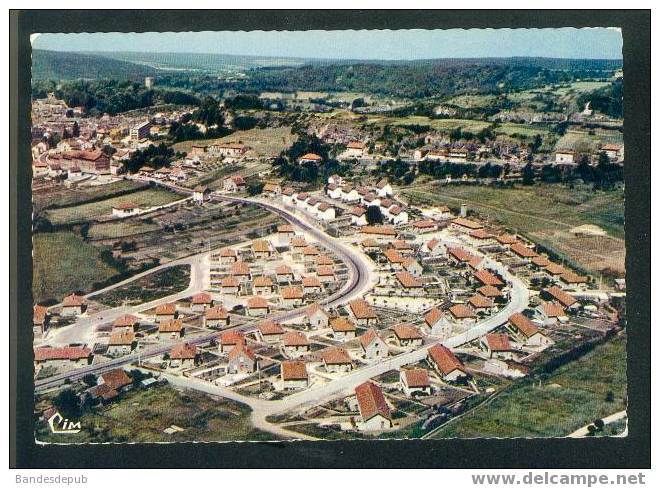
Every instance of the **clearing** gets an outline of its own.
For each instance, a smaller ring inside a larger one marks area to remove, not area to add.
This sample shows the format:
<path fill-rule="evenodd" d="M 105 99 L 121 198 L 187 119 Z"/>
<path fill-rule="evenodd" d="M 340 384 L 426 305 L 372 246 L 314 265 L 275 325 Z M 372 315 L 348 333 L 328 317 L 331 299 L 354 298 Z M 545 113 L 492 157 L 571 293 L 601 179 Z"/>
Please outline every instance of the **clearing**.
<path fill-rule="evenodd" d="M 36 303 L 48 300 L 54 300 L 58 302 L 65 296 L 76 290 L 87 292 L 91 291 L 95 283 L 102 282 L 118 274 L 116 269 L 102 261 L 100 257 L 100 249 L 90 244 L 85 243 L 83 239 L 72 232 L 64 231 L 51 233 L 38 233 L 33 235 L 33 295 Z"/>

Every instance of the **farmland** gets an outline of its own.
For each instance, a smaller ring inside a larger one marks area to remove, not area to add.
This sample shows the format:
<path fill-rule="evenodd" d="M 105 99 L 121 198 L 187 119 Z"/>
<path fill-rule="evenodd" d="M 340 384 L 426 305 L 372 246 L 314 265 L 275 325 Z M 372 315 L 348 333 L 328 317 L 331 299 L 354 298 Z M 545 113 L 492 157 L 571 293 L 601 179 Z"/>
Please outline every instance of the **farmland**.
<path fill-rule="evenodd" d="M 490 402 L 486 408 L 478 408 L 450 423 L 436 433 L 435 438 L 531 437 L 565 436 L 593 420 L 625 409 L 627 393 L 626 384 L 626 335 L 620 335 L 594 349 L 581 358 L 561 367 L 540 382 L 538 378 L 532 378 L 513 384 Z"/>
<path fill-rule="evenodd" d="M 58 301 L 68 294 L 76 290 L 91 291 L 93 284 L 106 280 L 118 274 L 117 270 L 104 262 L 100 258 L 100 249 L 86 243 L 78 236 L 71 232 L 64 231 L 52 233 L 38 233 L 33 236 L 34 265 L 33 270 L 33 289 L 34 299 L 36 303 L 48 300 L 54 300 Z"/>
<path fill-rule="evenodd" d="M 74 206 L 47 210 L 44 214 L 52 224 L 57 225 L 72 224 L 81 223 L 101 217 L 107 217 L 111 215 L 113 206 L 128 203 L 133 203 L 139 206 L 145 207 L 152 207 L 167 204 L 181 199 L 181 196 L 166 190 L 152 188 L 128 194 Z"/>
<path fill-rule="evenodd" d="M 48 189 L 48 191 L 37 191 L 33 192 L 33 199 L 35 212 L 46 208 L 53 207 L 68 207 L 82 204 L 88 202 L 109 199 L 113 197 L 143 190 L 148 187 L 147 183 L 140 182 L 129 180 L 121 180 L 111 184 L 82 186 L 74 189 L 62 186 Z"/>
<path fill-rule="evenodd" d="M 189 153 L 193 145 L 200 145 L 207 146 L 214 143 L 227 142 L 236 142 L 240 141 L 250 147 L 248 154 L 258 155 L 261 157 L 275 157 L 283 150 L 291 145 L 296 139 L 295 135 L 292 135 L 289 127 L 283 127 L 277 128 L 273 127 L 262 129 L 256 128 L 244 131 L 237 131 L 229 136 L 215 139 L 192 140 L 178 143 L 173 146 L 173 150 Z"/>
<path fill-rule="evenodd" d="M 608 268 L 623 270 L 625 258 L 624 233 L 624 202 L 623 191 L 594 191 L 586 185 L 576 185 L 572 188 L 567 186 L 537 184 L 529 187 L 519 186 L 505 188 L 465 185 L 441 185 L 433 183 L 424 188 L 403 190 L 411 199 L 411 203 L 444 204 L 456 208 L 465 202 L 470 210 L 491 221 L 524 234 L 573 263 L 590 271 L 596 271 Z M 593 224 L 605 230 L 608 236 L 578 236 L 571 233 L 571 228 L 586 224 Z"/>

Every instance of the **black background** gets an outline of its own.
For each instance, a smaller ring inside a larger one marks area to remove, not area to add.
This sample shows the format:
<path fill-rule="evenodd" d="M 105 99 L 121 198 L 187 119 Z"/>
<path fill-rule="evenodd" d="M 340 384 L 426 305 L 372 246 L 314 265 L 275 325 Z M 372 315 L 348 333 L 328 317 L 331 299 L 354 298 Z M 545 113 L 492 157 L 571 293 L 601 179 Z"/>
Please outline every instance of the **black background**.
<path fill-rule="evenodd" d="M 41 11 L 12 11 L 10 15 L 10 366 L 10 465 L 15 468 L 313 468 L 580 468 L 650 468 L 650 40 L 650 10 L 587 10 L 407 11 L 299 11 L 208 11 L 148 10 Z M 629 413 L 628 438 L 556 439 L 381 441 L 304 441 L 261 443 L 223 443 L 50 446 L 35 445 L 33 431 L 32 314 L 30 100 L 30 34 L 36 32 L 76 32 L 250 30 L 490 28 L 574 27 L 613 26 L 623 28 L 624 76 L 626 219 Z"/>

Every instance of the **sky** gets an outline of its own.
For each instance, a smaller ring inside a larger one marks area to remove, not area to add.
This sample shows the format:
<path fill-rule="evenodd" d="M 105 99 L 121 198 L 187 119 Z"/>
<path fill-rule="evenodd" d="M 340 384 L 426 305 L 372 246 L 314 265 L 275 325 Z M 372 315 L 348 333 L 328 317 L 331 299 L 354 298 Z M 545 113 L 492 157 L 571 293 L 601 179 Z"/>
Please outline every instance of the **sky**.
<path fill-rule="evenodd" d="M 561 28 L 557 29 L 487 29 L 318 31 L 266 31 L 158 33 L 90 33 L 68 34 L 38 34 L 33 37 L 33 48 L 60 51 L 122 51 L 209 53 L 245 55 L 337 59 L 399 59 L 403 60 L 443 58 L 528 56 L 539 57 L 565 58 L 622 59 L 622 36 L 617 28 Z"/>

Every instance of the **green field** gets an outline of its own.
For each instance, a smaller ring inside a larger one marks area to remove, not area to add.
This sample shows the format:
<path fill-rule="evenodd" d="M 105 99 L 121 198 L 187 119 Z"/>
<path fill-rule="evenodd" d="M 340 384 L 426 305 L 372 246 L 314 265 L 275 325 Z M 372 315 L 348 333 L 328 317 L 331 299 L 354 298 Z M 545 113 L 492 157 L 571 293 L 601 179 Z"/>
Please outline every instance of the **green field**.
<path fill-rule="evenodd" d="M 291 145 L 296 140 L 297 136 L 293 135 L 289 127 L 274 127 L 261 129 L 255 128 L 245 131 L 237 131 L 228 136 L 216 139 L 207 139 L 186 141 L 175 144 L 172 146 L 174 150 L 189 153 L 193 145 L 200 145 L 207 146 L 219 142 L 242 142 L 252 149 L 247 152 L 264 157 L 275 157 L 282 151 Z"/>
<path fill-rule="evenodd" d="M 250 408 L 230 400 L 215 398 L 190 390 L 180 391 L 168 386 L 161 386 L 146 390 L 137 390 L 122 394 L 124 398 L 106 408 L 85 412 L 80 419 L 82 431 L 78 434 L 64 436 L 51 434 L 46 423 L 41 420 L 36 427 L 36 439 L 45 442 L 171 442 L 253 440 L 274 440 L 273 435 L 254 429 L 250 423 Z M 174 424 L 185 431 L 168 435 L 162 431 Z"/>
<path fill-rule="evenodd" d="M 411 204 L 431 205 L 444 204 L 456 209 L 465 202 L 469 210 L 492 223 L 498 224 L 514 232 L 521 233 L 555 253 L 567 262 L 591 272 L 608 268 L 623 271 L 625 256 L 624 229 L 624 190 L 594 191 L 587 185 L 575 185 L 573 189 L 566 185 L 537 183 L 531 186 L 517 185 L 513 187 L 500 188 L 478 185 L 441 185 L 436 182 L 414 189 L 404 189 L 403 193 L 411 199 Z M 597 225 L 609 234 L 605 237 L 581 237 L 571 234 L 570 229 L 585 224 Z"/>
<path fill-rule="evenodd" d="M 33 291 L 35 303 L 53 299 L 59 301 L 65 296 L 76 290 L 91 291 L 93 283 L 106 280 L 118 274 L 114 268 L 100 260 L 100 253 L 99 249 L 90 244 L 86 243 L 78 236 L 71 232 L 38 233 L 33 236 Z"/>
<path fill-rule="evenodd" d="M 155 272 L 146 276 L 93 297 L 93 300 L 111 307 L 115 307 L 120 306 L 125 303 L 130 304 L 135 304 L 144 303 L 164 297 L 184 290 L 188 287 L 190 280 L 190 265 L 181 265 L 169 267 L 161 271 Z"/>
<path fill-rule="evenodd" d="M 99 201 L 63 208 L 47 210 L 44 214 L 54 225 L 82 223 L 100 217 L 109 217 L 112 213 L 112 207 L 124 203 L 133 203 L 145 207 L 157 206 L 173 202 L 184 198 L 180 195 L 163 189 L 150 188 L 145 190 L 136 192 L 126 195 L 109 198 Z"/>
<path fill-rule="evenodd" d="M 422 203 L 439 203 L 457 207 L 463 202 L 468 203 L 468 208 L 496 221 L 500 220 L 504 224 L 523 231 L 535 231 L 544 229 L 550 226 L 571 227 L 584 224 L 594 224 L 601 227 L 614 237 L 624 238 L 624 197 L 623 190 L 604 191 L 593 191 L 589 185 L 575 185 L 574 189 L 566 185 L 538 183 L 530 186 L 517 185 L 514 187 L 500 188 L 476 185 L 432 185 L 427 189 L 421 190 L 405 189 L 405 194 Z"/>
<path fill-rule="evenodd" d="M 35 192 L 33 196 L 34 206 L 36 211 L 53 206 L 58 207 L 77 205 L 82 204 L 91 200 L 99 200 L 112 197 L 124 193 L 128 193 L 149 187 L 147 183 L 128 180 L 121 180 L 113 183 L 104 185 L 84 186 L 75 189 L 62 186 L 48 189 L 47 191 L 39 192 Z"/>
<path fill-rule="evenodd" d="M 535 437 L 548 437 L 565 436 L 596 419 L 601 418 L 625 409 L 627 392 L 626 361 L 626 336 L 618 336 L 597 347 L 579 359 L 561 367 L 544 379 L 540 387 L 537 379 L 531 378 L 516 382 L 482 408 L 477 408 L 447 425 L 435 433 L 434 438 Z M 611 391 L 611 401 L 605 399 Z"/>
<path fill-rule="evenodd" d="M 161 227 L 155 223 L 147 223 L 141 220 L 135 219 L 128 219 L 126 220 L 116 221 L 100 224 L 95 224 L 91 226 L 88 232 L 87 237 L 92 240 L 113 239 L 120 239 L 158 230 Z"/>

